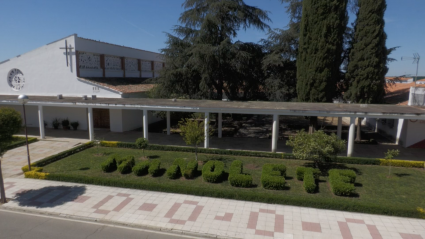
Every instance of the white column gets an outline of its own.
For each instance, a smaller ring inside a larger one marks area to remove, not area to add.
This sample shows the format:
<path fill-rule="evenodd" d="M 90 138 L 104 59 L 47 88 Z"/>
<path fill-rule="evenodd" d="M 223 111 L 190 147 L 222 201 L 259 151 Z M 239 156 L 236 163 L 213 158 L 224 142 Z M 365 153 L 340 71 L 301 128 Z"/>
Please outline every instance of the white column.
<path fill-rule="evenodd" d="M 338 138 L 341 139 L 342 129 L 342 117 L 338 117 L 337 133 Z"/>
<path fill-rule="evenodd" d="M 88 109 L 88 123 L 89 137 L 90 141 L 94 141 L 95 136 L 94 133 L 93 115 L 93 110 L 90 106 Z"/>
<path fill-rule="evenodd" d="M 347 157 L 351 157 L 353 152 L 354 145 L 355 129 L 355 123 L 356 117 L 351 117 L 350 119 L 350 123 L 348 139 L 348 144 Z"/>
<path fill-rule="evenodd" d="M 399 145 L 401 135 L 403 127 L 404 121 L 404 119 L 400 119 L 399 118 L 398 123 L 397 129 L 396 142 L 395 141 L 396 145 Z"/>
<path fill-rule="evenodd" d="M 168 111 L 166 112 L 167 124 L 167 135 L 170 135 L 170 129 L 171 125 L 170 120 L 170 111 Z"/>
<path fill-rule="evenodd" d="M 39 105 L 38 108 L 39 125 L 40 134 L 40 138 L 43 139 L 45 138 L 45 132 L 44 123 L 43 106 Z"/>
<path fill-rule="evenodd" d="M 148 140 L 148 112 L 145 108 L 143 111 L 143 137 Z"/>
<path fill-rule="evenodd" d="M 222 113 L 218 113 L 218 138 L 222 138 Z"/>
<path fill-rule="evenodd" d="M 279 115 L 275 114 L 273 116 L 272 136 L 272 152 L 275 153 L 277 149 L 277 143 L 279 132 Z"/>
<path fill-rule="evenodd" d="M 209 124 L 210 120 L 209 116 L 209 112 L 205 112 L 205 119 L 204 124 L 205 128 L 204 135 L 205 133 L 204 146 L 205 148 L 209 148 Z"/>

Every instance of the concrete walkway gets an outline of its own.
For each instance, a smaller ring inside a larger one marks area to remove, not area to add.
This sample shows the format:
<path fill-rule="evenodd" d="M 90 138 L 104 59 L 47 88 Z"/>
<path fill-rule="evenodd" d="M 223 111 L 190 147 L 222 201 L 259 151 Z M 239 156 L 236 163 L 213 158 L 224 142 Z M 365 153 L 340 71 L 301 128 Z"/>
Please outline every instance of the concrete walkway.
<path fill-rule="evenodd" d="M 34 143 L 29 144 L 30 157 L 31 163 L 33 163 L 47 157 L 58 153 L 74 147 L 82 143 L 89 142 L 85 139 L 71 138 L 50 138 L 45 140 L 40 140 Z M 2 163 L 3 175 L 4 178 L 21 176 L 23 174 L 21 168 L 26 165 L 28 165 L 27 152 L 26 146 L 22 146 L 11 150 L 8 150 L 2 159 Z"/>
<path fill-rule="evenodd" d="M 176 194 L 108 187 L 30 179 L 7 178 L 5 181 L 8 198 L 14 198 L 9 203 L 2 205 L 0 209 L 16 210 L 64 216 L 110 223 L 118 225 L 127 225 L 199 236 L 205 237 L 258 239 L 273 238 L 305 238 L 348 239 L 352 238 L 367 239 L 425 239 L 425 220 L 384 216 L 355 213 L 259 203 Z"/>
<path fill-rule="evenodd" d="M 353 157 L 362 157 L 383 158 L 388 149 L 398 149 L 400 153 L 397 159 L 420 161 L 424 161 L 425 149 L 416 149 L 406 148 L 393 144 L 366 145 L 364 144 L 356 144 L 355 143 Z M 260 151 L 271 152 L 271 139 L 248 138 L 228 137 L 224 137 L 220 139 L 216 137 L 211 137 L 210 142 L 210 148 L 245 150 Z M 131 131 L 120 133 L 110 132 L 109 130 L 99 129 L 95 131 L 95 139 L 112 141 L 135 142 L 136 138 L 143 137 L 143 131 Z M 79 139 L 87 141 L 88 139 L 88 131 L 82 131 L 45 129 L 46 135 L 48 139 L 55 139 L 59 140 L 64 139 Z M 178 134 L 167 135 L 162 133 L 149 133 L 149 142 L 153 144 L 187 146 L 180 135 Z M 286 145 L 286 139 L 282 139 L 278 140 L 277 149 L 278 152 L 292 153 L 292 148 Z M 39 137 L 39 133 L 38 128 L 28 128 L 29 135 L 35 137 Z M 340 155 L 346 156 L 345 152 Z"/>

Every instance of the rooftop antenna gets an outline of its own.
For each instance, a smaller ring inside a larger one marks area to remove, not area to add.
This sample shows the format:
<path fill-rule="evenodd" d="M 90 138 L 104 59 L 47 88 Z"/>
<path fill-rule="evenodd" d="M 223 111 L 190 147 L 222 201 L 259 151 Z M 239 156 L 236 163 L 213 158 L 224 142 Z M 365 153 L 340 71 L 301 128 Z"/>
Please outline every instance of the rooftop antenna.
<path fill-rule="evenodd" d="M 416 87 L 416 83 L 418 75 L 418 70 L 420 58 L 420 55 L 418 53 L 414 53 L 413 56 L 414 57 L 401 57 L 402 62 L 404 60 L 413 60 L 413 64 L 417 64 L 416 76 L 414 80 L 415 84 L 415 88 Z"/>

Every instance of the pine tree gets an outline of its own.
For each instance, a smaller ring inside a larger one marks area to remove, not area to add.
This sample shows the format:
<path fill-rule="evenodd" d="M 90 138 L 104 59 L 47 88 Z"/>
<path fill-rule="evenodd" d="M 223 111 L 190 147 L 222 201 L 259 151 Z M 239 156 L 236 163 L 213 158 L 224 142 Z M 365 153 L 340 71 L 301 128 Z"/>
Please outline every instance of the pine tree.
<path fill-rule="evenodd" d="M 264 82 L 264 77 L 261 69 L 262 49 L 260 45 L 252 43 L 235 42 L 231 41 L 236 37 L 239 30 L 253 27 L 263 31 L 269 28 L 265 21 L 269 21 L 268 13 L 258 8 L 245 4 L 243 0 L 186 0 L 183 4 L 185 10 L 181 15 L 179 20 L 182 25 L 174 28 L 175 36 L 168 34 L 167 47 L 162 50 L 165 58 L 166 68 L 162 71 L 158 81 L 158 85 L 153 92 L 155 97 L 166 97 L 172 95 L 178 97 L 212 99 L 221 100 L 224 92 L 229 99 L 253 100 L 261 98 L 261 86 Z"/>
<path fill-rule="evenodd" d="M 346 27 L 348 18 L 347 15 L 347 0 L 303 0 L 303 4 L 302 15 L 297 63 L 297 86 L 298 100 L 305 102 L 331 102 L 336 93 L 336 86 L 338 81 L 341 77 L 340 69 L 343 44 L 343 37 Z"/>
<path fill-rule="evenodd" d="M 345 95 L 346 99 L 356 103 L 382 103 L 385 95 L 385 76 L 388 70 L 386 65 L 389 51 L 386 46 L 386 34 L 384 30 L 385 21 L 383 17 L 386 9 L 386 0 L 380 0 L 370 1 L 368 0 L 359 0 L 359 7 L 355 27 L 353 46 L 350 52 L 347 72 L 346 77 L 349 87 Z"/>

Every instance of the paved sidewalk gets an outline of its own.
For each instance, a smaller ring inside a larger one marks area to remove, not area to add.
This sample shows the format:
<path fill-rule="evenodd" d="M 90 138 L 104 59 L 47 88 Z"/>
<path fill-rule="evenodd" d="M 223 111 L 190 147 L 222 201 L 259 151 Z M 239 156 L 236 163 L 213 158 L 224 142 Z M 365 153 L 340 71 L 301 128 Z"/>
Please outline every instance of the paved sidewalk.
<path fill-rule="evenodd" d="M 187 234 L 194 234 L 202 236 L 225 238 L 262 238 L 308 238 L 345 239 L 354 238 L 369 239 L 425 239 L 425 220 L 373 215 L 278 205 L 185 195 L 89 185 L 30 179 L 9 178 L 5 180 L 7 196 L 14 199 L 0 208 L 20 210 L 33 210 L 39 213 L 59 214 L 65 216 L 81 217 L 92 220 L 129 225 Z"/>
<path fill-rule="evenodd" d="M 88 140 L 68 138 L 51 138 L 53 139 L 40 140 L 36 142 L 29 145 L 31 163 L 38 161 L 46 157 L 56 154 L 74 147 L 81 143 L 89 142 Z M 25 145 L 24 146 L 18 147 L 14 149 L 8 150 L 2 159 L 3 178 L 14 177 L 18 177 L 23 174 L 21 168 L 28 164 L 27 153 L 27 149 Z"/>

